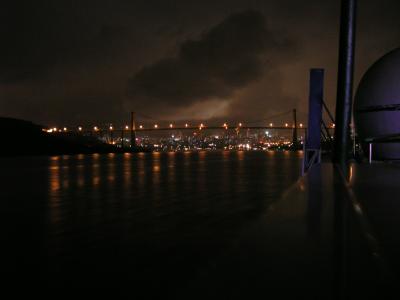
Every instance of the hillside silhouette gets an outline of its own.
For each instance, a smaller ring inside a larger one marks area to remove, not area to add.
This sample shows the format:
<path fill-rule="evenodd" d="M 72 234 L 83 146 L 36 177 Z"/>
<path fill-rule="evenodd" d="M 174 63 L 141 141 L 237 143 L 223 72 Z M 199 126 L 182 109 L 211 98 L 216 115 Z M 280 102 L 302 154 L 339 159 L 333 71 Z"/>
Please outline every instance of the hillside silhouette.
<path fill-rule="evenodd" d="M 117 152 L 118 148 L 112 145 L 106 144 L 93 137 L 84 136 L 79 134 L 70 132 L 66 133 L 48 133 L 43 130 L 47 126 L 42 126 L 29 121 L 11 118 L 0 117 L 0 130 L 2 137 L 2 141 L 0 145 L 0 156 L 25 155 L 48 155 L 67 154 L 90 153 L 96 153 Z"/>

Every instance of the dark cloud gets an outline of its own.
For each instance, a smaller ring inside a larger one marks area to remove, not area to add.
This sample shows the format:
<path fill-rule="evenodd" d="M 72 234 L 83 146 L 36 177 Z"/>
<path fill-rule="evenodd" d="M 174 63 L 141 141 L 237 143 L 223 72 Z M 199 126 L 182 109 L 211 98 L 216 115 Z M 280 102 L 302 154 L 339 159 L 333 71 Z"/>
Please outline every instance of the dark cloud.
<path fill-rule="evenodd" d="M 2 116 L 17 117 L 48 124 L 107 123 L 126 122 L 132 109 L 160 119 L 220 118 L 226 120 L 230 118 L 243 121 L 258 120 L 296 107 L 303 122 L 307 112 L 308 74 L 310 67 L 326 68 L 325 99 L 333 112 L 335 100 L 340 1 L 334 0 L 279 0 L 168 0 L 14 0 L 0 2 L 0 111 Z M 399 45 L 400 19 L 396 16 L 400 6 L 399 0 L 363 1 L 359 2 L 355 83 L 376 59 Z M 127 86 L 131 97 L 127 99 Z"/>
<path fill-rule="evenodd" d="M 244 87 L 262 77 L 264 72 L 274 64 L 268 60 L 268 54 L 289 49 L 292 53 L 294 48 L 287 40 L 274 34 L 267 28 L 264 16 L 259 11 L 250 10 L 231 15 L 220 23 L 204 33 L 196 40 L 187 40 L 180 45 L 178 55 L 173 58 L 162 59 L 153 64 L 144 67 L 132 77 L 129 83 L 129 96 L 136 107 L 143 107 L 150 101 L 153 105 L 172 106 L 186 106 L 198 101 L 203 101 L 215 98 L 225 98 L 234 94 L 236 90 Z"/>
<path fill-rule="evenodd" d="M 106 60 L 112 53 L 112 45 L 121 40 L 122 36 L 126 34 L 126 29 L 105 17 L 104 13 L 96 16 L 96 10 L 92 4 L 78 1 L 54 1 L 50 0 L 24 1 L 16 0 L 2 5 L 0 17 L 1 24 L 0 33 L 2 44 L 0 48 L 0 83 L 16 83 L 27 80 L 36 80 L 40 78 L 53 68 L 69 64 L 86 64 L 93 61 L 97 63 L 102 60 Z"/>

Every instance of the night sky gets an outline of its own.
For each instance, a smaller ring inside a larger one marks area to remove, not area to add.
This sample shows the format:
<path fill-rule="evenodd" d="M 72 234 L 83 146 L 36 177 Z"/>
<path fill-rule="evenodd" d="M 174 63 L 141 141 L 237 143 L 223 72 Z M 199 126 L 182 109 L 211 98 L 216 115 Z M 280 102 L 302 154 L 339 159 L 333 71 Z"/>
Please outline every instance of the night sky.
<path fill-rule="evenodd" d="M 106 123 L 125 124 L 131 109 L 160 120 L 238 120 L 243 121 L 258 120 L 294 108 L 300 110 L 300 121 L 305 121 L 308 92 L 308 72 L 311 67 L 326 68 L 326 100 L 333 111 L 335 99 L 340 0 L 293 0 L 267 1 L 208 0 L 156 1 L 102 0 L 92 1 L 72 0 L 3 1 L 0 5 L 1 34 L 0 61 L 0 116 L 21 118 L 48 125 L 86 125 Z M 370 64 L 387 52 L 399 46 L 400 36 L 399 0 L 363 0 L 359 2 L 356 59 L 356 84 Z"/>

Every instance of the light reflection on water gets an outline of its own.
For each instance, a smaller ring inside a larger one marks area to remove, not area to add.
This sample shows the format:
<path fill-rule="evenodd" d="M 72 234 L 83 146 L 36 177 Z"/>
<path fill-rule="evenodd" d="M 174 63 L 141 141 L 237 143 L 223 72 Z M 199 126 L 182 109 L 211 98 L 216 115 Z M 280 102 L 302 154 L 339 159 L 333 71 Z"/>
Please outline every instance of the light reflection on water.
<path fill-rule="evenodd" d="M 90 274 L 94 279 L 98 274 L 134 270 L 143 260 L 147 262 L 146 270 L 160 274 L 173 263 L 176 268 L 194 268 L 205 260 L 212 253 L 216 253 L 228 246 L 241 228 L 265 212 L 271 203 L 278 199 L 281 193 L 299 177 L 301 153 L 228 151 L 214 152 L 201 152 L 86 155 L 30 158 L 29 164 L 8 160 L 11 173 L 29 174 L 31 184 L 22 189 L 15 189 L 19 184 L 17 177 L 9 176 L 9 183 L 3 194 L 14 195 L 16 199 L 30 198 L 29 202 L 20 203 L 17 209 L 36 221 L 40 220 L 44 225 L 33 230 L 32 237 L 44 249 L 39 256 L 45 257 L 44 267 L 46 280 L 52 281 L 52 274 L 63 272 L 70 274 L 75 267 L 83 270 L 81 274 L 74 274 L 77 281 Z M 36 206 L 35 210 L 30 209 L 32 205 Z"/>
<path fill-rule="evenodd" d="M 54 157 L 49 158 L 49 214 L 53 216 L 52 210 L 60 203 L 73 215 L 72 203 L 77 201 L 79 206 L 86 202 L 101 201 L 92 203 L 96 206 L 105 201 L 110 205 L 114 205 L 123 199 L 127 200 L 132 208 L 142 205 L 150 209 L 152 203 L 158 207 L 165 209 L 173 203 L 178 205 L 188 200 L 193 202 L 188 210 L 197 215 L 196 208 L 199 203 L 203 211 L 212 211 L 219 206 L 227 208 L 231 207 L 240 211 L 240 206 L 235 208 L 233 203 L 254 209 L 255 206 L 264 204 L 274 199 L 262 199 L 263 195 L 278 195 L 282 188 L 288 186 L 298 175 L 299 155 L 287 152 L 276 153 L 274 152 L 254 153 L 242 151 L 232 152 L 228 151 L 216 152 L 201 151 L 197 153 L 177 153 L 173 152 L 165 153 L 114 154 L 100 155 L 101 154 Z M 224 213 L 217 208 L 216 215 Z M 281 181 L 285 176 L 289 179 Z"/>

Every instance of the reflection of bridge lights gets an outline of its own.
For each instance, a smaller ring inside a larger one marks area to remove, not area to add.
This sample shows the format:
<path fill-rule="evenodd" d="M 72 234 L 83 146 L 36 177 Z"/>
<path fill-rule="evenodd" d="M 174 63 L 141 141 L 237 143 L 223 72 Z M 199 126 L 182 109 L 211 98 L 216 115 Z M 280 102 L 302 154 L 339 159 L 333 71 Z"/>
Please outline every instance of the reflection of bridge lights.
<path fill-rule="evenodd" d="M 158 126 L 157 123 L 156 125 L 155 123 L 154 128 L 156 128 L 157 130 Z"/>
<path fill-rule="evenodd" d="M 170 124 L 169 127 L 172 128 L 173 128 L 173 124 Z"/>

